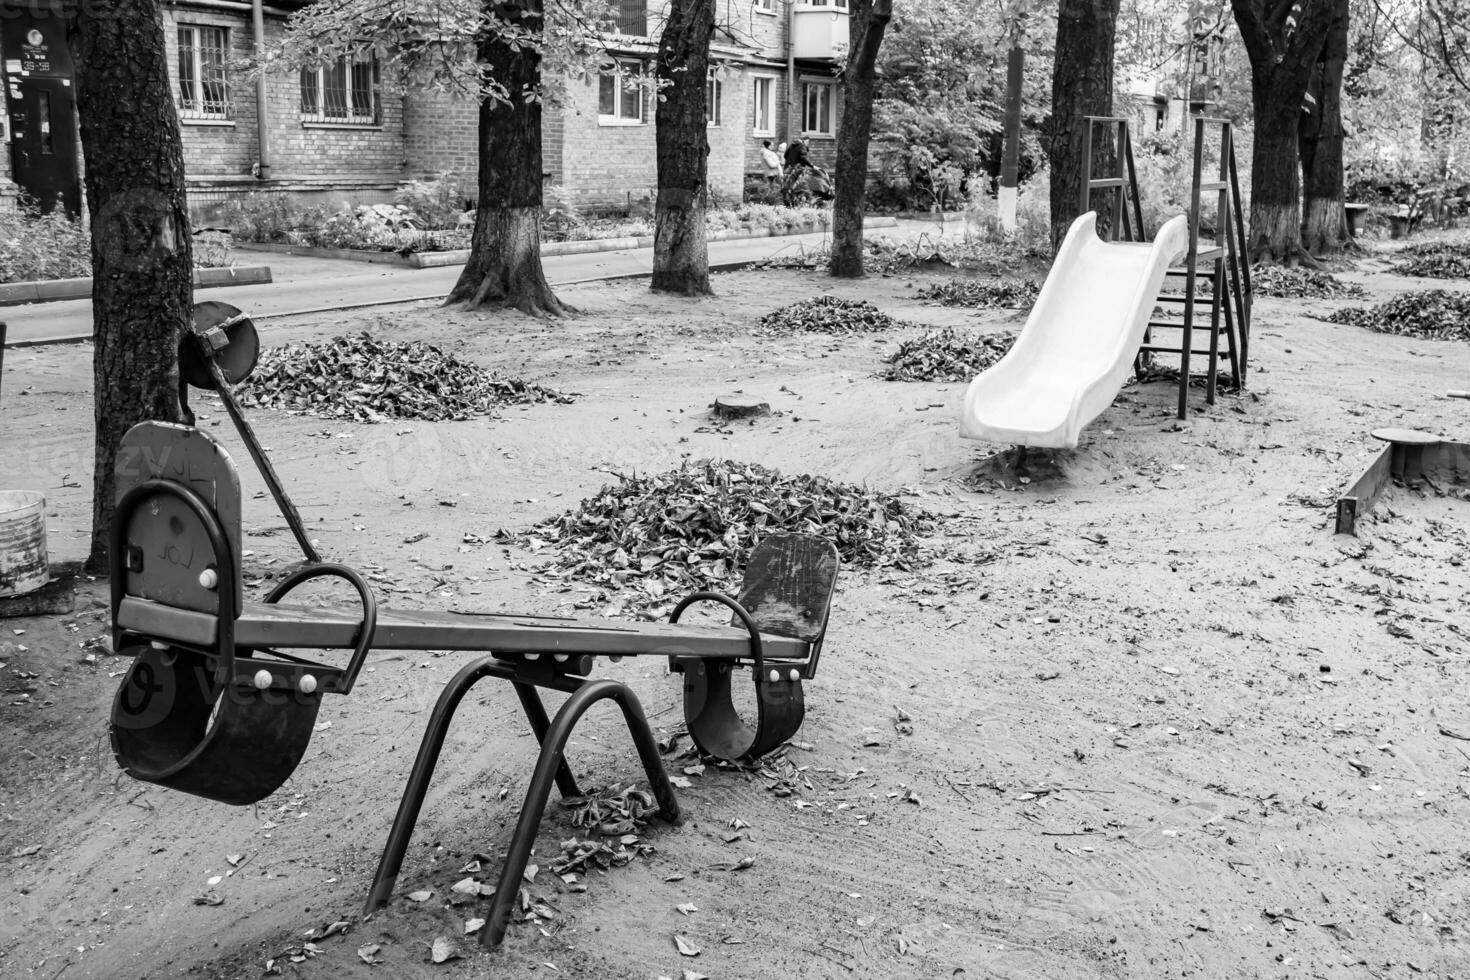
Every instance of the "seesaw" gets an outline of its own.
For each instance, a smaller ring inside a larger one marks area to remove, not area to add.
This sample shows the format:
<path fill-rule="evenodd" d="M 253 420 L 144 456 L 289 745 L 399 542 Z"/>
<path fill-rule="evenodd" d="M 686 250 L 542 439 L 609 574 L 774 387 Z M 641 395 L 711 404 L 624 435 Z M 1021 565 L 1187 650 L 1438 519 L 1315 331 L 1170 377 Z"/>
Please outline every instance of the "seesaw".
<path fill-rule="evenodd" d="M 703 752 L 730 761 L 754 759 L 779 746 L 798 730 L 804 715 L 803 681 L 816 673 L 838 564 L 834 545 L 818 536 L 774 533 L 752 551 L 738 597 L 699 591 L 678 602 L 666 624 L 501 613 L 411 612 L 381 609 L 363 576 L 343 565 L 319 561 L 283 488 L 230 390 L 252 372 L 260 346 L 250 319 L 224 303 L 202 303 L 180 345 L 181 401 L 189 418 L 185 383 L 217 392 L 308 559 L 257 603 L 244 597 L 241 564 L 241 490 L 233 461 L 217 441 L 193 426 L 145 422 L 130 429 L 119 446 L 116 467 L 118 501 L 111 529 L 110 560 L 114 650 L 134 657 L 113 702 L 111 734 L 119 766 L 138 779 L 229 804 L 249 805 L 281 788 L 304 756 L 325 694 L 350 695 L 370 649 L 479 652 L 447 683 L 434 707 L 374 878 L 365 913 L 381 908 L 390 898 L 448 729 L 465 694 L 484 677 L 510 681 L 541 747 L 482 934 L 483 945 L 498 945 L 505 933 L 553 783 L 565 797 L 582 795 L 563 754 L 573 728 L 594 703 L 617 702 L 664 819 L 677 823 L 680 808 L 635 692 L 618 680 L 591 677 L 596 657 L 659 656 L 683 676 L 684 712 L 689 734 Z M 345 581 L 358 595 L 355 611 L 286 602 L 297 586 L 320 577 Z M 740 717 L 732 701 L 732 681 L 738 669 L 750 669 L 756 693 L 753 724 Z M 723 604 L 733 612 L 730 626 L 679 623 L 685 609 L 702 601 Z M 310 660 L 290 650 L 350 650 L 342 666 Z M 539 687 L 570 695 L 551 719 L 540 699 Z"/>

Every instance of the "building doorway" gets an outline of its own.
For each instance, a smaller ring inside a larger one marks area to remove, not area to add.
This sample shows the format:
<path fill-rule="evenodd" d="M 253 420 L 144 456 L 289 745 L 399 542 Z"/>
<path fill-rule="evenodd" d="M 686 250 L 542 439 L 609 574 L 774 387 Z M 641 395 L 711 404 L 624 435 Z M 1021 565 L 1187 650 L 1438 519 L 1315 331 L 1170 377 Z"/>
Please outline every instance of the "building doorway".
<path fill-rule="evenodd" d="M 75 97 L 71 56 L 66 46 L 63 18 L 39 5 L 0 2 L 0 53 L 3 57 L 5 91 L 9 117 L 11 178 L 45 213 L 59 207 L 72 216 L 80 213 L 81 199 Z"/>

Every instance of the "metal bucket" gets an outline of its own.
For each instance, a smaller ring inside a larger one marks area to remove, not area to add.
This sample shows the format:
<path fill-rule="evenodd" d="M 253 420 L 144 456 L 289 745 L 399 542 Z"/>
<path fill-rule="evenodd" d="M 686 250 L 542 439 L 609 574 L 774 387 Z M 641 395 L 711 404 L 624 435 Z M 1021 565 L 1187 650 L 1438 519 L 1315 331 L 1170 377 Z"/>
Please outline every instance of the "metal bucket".
<path fill-rule="evenodd" d="M 45 519 L 45 499 L 43 494 L 31 491 L 0 491 L 0 597 L 29 593 L 49 582 Z"/>

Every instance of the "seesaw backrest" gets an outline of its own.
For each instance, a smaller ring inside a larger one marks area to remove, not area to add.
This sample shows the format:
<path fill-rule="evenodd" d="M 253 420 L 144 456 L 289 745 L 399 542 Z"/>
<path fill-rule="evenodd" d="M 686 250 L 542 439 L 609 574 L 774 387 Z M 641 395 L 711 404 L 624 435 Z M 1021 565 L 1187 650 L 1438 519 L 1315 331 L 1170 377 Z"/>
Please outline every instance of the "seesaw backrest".
<path fill-rule="evenodd" d="M 204 526 L 184 501 L 163 492 L 151 493 L 128 515 L 121 534 L 126 553 L 111 556 L 115 584 L 122 575 L 121 594 L 152 600 L 158 603 L 218 615 L 220 605 L 218 592 L 200 583 L 200 572 L 228 564 L 234 573 L 220 579 L 234 582 L 234 610 L 239 611 L 243 602 L 240 571 L 241 535 L 241 493 L 236 469 L 228 454 L 212 437 L 190 426 L 146 421 L 131 428 L 120 443 L 114 470 L 117 503 L 121 503 L 130 491 L 148 481 L 159 478 L 191 491 L 217 517 L 229 554 L 216 556 Z"/>
<path fill-rule="evenodd" d="M 772 534 L 762 539 L 752 551 L 737 600 L 751 615 L 761 632 L 798 639 L 815 644 L 821 641 L 825 630 L 838 567 L 838 556 L 835 546 L 828 539 L 804 534 Z M 740 626 L 737 616 L 732 625 Z"/>

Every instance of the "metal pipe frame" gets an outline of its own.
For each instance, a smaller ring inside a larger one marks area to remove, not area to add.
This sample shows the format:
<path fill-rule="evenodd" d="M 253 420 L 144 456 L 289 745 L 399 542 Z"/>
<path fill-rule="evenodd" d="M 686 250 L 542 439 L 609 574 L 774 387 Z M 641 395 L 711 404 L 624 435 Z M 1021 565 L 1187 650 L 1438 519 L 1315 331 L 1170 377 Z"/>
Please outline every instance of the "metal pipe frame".
<path fill-rule="evenodd" d="M 590 680 L 562 675 L 527 677 L 520 664 L 487 655 L 468 664 L 446 685 L 434 708 L 376 872 L 364 910 L 367 915 L 385 906 L 389 901 L 454 713 L 469 690 L 481 679 L 492 676 L 511 681 L 541 746 L 540 752 L 508 850 L 481 942 L 488 947 L 501 943 L 516 905 L 520 883 L 554 782 L 564 796 L 581 795 L 564 756 L 565 745 L 578 721 L 596 703 L 610 699 L 618 702 L 663 818 L 676 824 L 680 819 L 679 807 L 653 735 L 637 697 L 624 683 L 608 679 Z M 571 694 L 552 720 L 548 720 L 535 686 L 551 687 Z"/>

